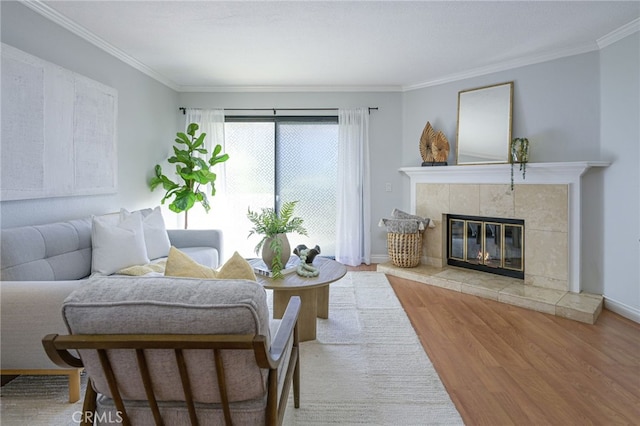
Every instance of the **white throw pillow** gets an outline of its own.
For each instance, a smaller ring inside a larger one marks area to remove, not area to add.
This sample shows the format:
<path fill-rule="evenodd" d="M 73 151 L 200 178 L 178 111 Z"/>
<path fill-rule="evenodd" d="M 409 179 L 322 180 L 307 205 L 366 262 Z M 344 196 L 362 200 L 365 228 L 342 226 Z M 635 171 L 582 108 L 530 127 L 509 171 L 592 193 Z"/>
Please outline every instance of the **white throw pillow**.
<path fill-rule="evenodd" d="M 92 273 L 110 275 L 124 268 L 135 265 L 143 265 L 149 263 L 144 237 L 141 212 L 135 212 L 124 220 L 120 220 L 117 224 L 113 224 L 113 218 L 98 216 L 92 217 Z"/>
<path fill-rule="evenodd" d="M 149 259 L 155 259 L 168 256 L 171 245 L 165 225 L 160 207 L 158 206 L 153 209 L 147 209 L 139 211 L 143 217 L 142 221 L 144 237 L 147 253 Z M 133 214 L 122 208 L 120 214 L 120 220 L 126 219 Z"/>

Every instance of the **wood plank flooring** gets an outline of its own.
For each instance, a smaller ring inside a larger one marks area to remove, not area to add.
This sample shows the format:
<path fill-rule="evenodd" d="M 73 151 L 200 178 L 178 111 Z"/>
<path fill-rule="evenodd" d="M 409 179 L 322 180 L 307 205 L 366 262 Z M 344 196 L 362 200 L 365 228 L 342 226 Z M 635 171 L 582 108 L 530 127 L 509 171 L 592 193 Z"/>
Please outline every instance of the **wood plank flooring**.
<path fill-rule="evenodd" d="M 466 425 L 640 425 L 640 325 L 607 310 L 603 311 L 595 326 L 527 310 L 513 306 L 396 277 L 387 276 L 419 336 L 424 348 L 435 367 Z"/>

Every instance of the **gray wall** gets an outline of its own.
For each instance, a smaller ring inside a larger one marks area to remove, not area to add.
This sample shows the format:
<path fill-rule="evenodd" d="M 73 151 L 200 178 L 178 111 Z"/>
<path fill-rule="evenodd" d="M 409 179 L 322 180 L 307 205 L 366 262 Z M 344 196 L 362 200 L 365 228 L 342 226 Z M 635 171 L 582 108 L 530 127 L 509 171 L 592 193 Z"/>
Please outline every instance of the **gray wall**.
<path fill-rule="evenodd" d="M 612 302 L 626 304 L 636 316 L 640 314 L 639 255 L 639 151 L 639 87 L 638 32 L 605 49 L 437 86 L 406 92 L 403 98 L 403 166 L 418 166 L 421 161 L 418 148 L 420 135 L 427 121 L 447 135 L 451 146 L 449 162 L 455 164 L 457 113 L 457 96 L 459 91 L 509 81 L 514 81 L 513 137 L 528 137 L 531 144 L 530 162 L 545 162 L 593 160 L 612 161 L 613 165 L 604 170 L 592 170 L 583 176 L 582 225 L 582 250 L 584 257 L 581 267 L 583 291 L 603 294 Z M 403 177 L 403 207 L 409 208 L 409 178 Z"/>
<path fill-rule="evenodd" d="M 604 212 L 603 230 L 604 242 L 604 261 L 601 265 L 604 281 L 604 294 L 610 300 L 621 305 L 622 309 L 633 308 L 638 316 L 640 309 L 640 150 L 640 32 L 637 32 L 601 50 L 600 55 L 601 90 L 601 131 L 600 135 L 602 158 L 613 163 L 604 173 L 604 199 L 601 205 Z"/>
<path fill-rule="evenodd" d="M 402 143 L 401 138 L 402 128 L 402 104 L 400 93 L 384 92 L 373 93 L 365 92 L 334 93 L 324 92 L 296 93 L 180 93 L 179 98 L 180 106 L 198 108 L 336 108 L 363 107 L 378 107 L 378 111 L 371 111 L 370 118 L 371 195 L 372 241 L 371 253 L 373 262 L 380 262 L 387 257 L 386 240 L 386 233 L 376 225 L 381 217 L 388 217 L 392 209 L 400 206 L 402 199 L 401 177 L 397 170 L 401 165 Z M 385 188 L 386 183 L 391 183 L 392 191 L 386 193 Z M 309 153 L 314 156 L 322 153 Z"/>
<path fill-rule="evenodd" d="M 599 52 L 592 52 L 451 83 L 405 92 L 403 100 L 403 165 L 408 166 L 418 166 L 421 162 L 418 146 L 421 133 L 428 120 L 436 130 L 442 130 L 448 138 L 451 146 L 449 164 L 455 164 L 458 91 L 511 81 L 514 82 L 513 137 L 527 137 L 531 144 L 529 161 L 536 162 L 599 160 Z"/>
<path fill-rule="evenodd" d="M 134 209 L 158 204 L 161 197 L 160 192 L 151 194 L 146 183 L 153 173 L 153 166 L 164 158 L 173 140 L 177 125 L 175 110 L 177 103 L 177 93 L 98 48 L 48 20 L 19 3 L 1 1 L 0 5 L 1 19 L 1 41 L 14 47 L 114 88 L 118 91 L 118 193 L 110 195 L 53 198 L 19 201 L 4 201 L 0 203 L 1 227 L 8 227 L 44 223 L 115 211 L 122 207 Z M 2 141 L 2 143 L 16 143 L 16 141 Z"/>

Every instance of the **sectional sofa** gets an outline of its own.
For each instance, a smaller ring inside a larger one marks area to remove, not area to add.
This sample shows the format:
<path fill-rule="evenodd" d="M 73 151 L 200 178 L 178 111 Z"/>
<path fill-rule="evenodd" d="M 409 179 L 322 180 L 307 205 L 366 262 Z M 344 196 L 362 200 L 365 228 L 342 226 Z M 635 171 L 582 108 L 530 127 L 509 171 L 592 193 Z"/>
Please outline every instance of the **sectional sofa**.
<path fill-rule="evenodd" d="M 42 338 L 49 333 L 67 334 L 68 330 L 63 321 L 61 311 L 64 300 L 75 290 L 85 285 L 91 277 L 113 273 L 109 268 L 119 268 L 117 261 L 129 261 L 137 256 L 132 250 L 140 240 L 131 241 L 125 240 L 134 233 L 128 229 L 112 228 L 120 221 L 139 214 L 143 225 L 145 252 L 151 265 L 160 261 L 168 252 L 170 246 L 175 246 L 199 263 L 214 268 L 219 266 L 223 257 L 223 243 L 221 230 L 165 230 L 163 222 L 158 222 L 159 207 L 131 213 L 124 211 L 114 214 L 40 225 L 4 229 L 0 230 L 1 352 L 1 370 L 2 375 L 27 374 L 69 375 L 70 403 L 80 399 L 80 370 L 63 370 L 50 361 L 42 348 Z M 104 243 L 105 232 L 108 238 L 115 232 L 121 232 L 126 238 L 118 244 Z M 150 275 L 162 276 L 162 273 L 150 272 Z M 95 259 L 99 253 L 103 260 Z M 96 246 L 98 238 L 103 242 Z M 161 277 L 168 281 L 172 277 Z M 101 228 L 104 232 L 96 234 Z"/>

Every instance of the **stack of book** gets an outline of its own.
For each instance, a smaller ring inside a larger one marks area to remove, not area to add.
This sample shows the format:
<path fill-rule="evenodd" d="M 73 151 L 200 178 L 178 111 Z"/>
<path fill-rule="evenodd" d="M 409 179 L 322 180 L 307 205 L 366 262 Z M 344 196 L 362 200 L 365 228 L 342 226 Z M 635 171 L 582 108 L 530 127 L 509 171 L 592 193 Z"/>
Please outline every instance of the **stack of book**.
<path fill-rule="evenodd" d="M 256 274 L 268 277 L 272 277 L 273 273 L 270 268 L 266 265 L 262 259 L 251 259 L 249 262 L 253 268 L 254 272 Z M 301 260 L 296 256 L 291 256 L 289 260 L 280 272 L 285 275 L 296 271 L 298 265 Z"/>

